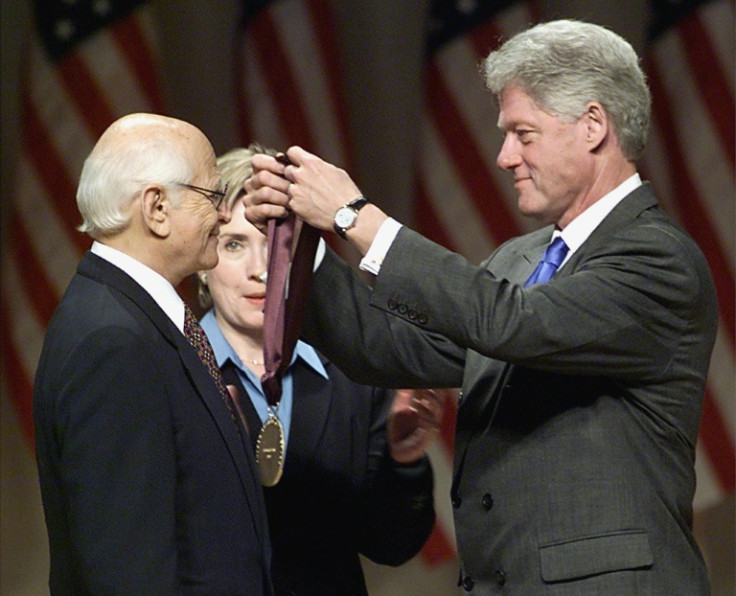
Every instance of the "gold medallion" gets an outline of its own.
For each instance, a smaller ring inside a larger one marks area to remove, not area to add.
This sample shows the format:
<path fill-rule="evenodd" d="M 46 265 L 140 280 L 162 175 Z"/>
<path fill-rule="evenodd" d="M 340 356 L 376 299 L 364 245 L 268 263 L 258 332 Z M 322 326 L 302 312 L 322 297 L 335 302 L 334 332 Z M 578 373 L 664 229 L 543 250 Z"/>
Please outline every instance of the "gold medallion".
<path fill-rule="evenodd" d="M 278 483 L 282 475 L 284 459 L 284 435 L 283 428 L 279 420 L 275 415 L 271 414 L 268 419 L 263 425 L 258 435 L 256 447 L 256 461 L 258 466 L 260 479 L 263 486 L 269 487 L 274 486 Z"/>

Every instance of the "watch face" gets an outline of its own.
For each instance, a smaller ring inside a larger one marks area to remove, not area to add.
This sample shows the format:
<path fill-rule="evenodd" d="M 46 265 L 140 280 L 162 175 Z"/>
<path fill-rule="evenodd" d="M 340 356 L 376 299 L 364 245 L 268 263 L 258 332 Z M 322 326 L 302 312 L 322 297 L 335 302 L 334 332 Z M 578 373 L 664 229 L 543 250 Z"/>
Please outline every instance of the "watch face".
<path fill-rule="evenodd" d="M 351 226 L 354 222 L 358 214 L 353 209 L 344 207 L 338 210 L 335 215 L 334 219 L 334 223 L 339 227 L 343 228 L 347 228 Z"/>

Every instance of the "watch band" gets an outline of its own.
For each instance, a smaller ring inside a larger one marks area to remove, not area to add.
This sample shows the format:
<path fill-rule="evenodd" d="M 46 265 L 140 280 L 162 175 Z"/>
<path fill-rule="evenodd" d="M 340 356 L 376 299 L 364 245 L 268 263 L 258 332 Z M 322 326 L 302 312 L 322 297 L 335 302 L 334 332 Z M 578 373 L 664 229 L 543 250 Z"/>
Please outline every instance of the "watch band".
<path fill-rule="evenodd" d="M 369 202 L 365 197 L 361 195 L 355 199 L 346 204 L 346 206 L 351 207 L 357 211 L 358 211 Z"/>

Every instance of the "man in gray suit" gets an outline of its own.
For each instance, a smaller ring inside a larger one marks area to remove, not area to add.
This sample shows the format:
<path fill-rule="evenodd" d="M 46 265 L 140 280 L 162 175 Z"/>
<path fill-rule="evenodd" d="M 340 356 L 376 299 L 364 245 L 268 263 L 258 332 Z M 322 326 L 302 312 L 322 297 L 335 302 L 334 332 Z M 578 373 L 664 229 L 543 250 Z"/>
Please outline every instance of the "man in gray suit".
<path fill-rule="evenodd" d="M 695 243 L 661 212 L 650 185 L 641 182 L 635 163 L 645 145 L 650 114 L 650 96 L 635 53 L 626 41 L 602 27 L 574 21 L 555 21 L 521 32 L 488 56 L 484 64 L 485 80 L 499 106 L 498 125 L 505 138 L 496 163 L 514 176 L 520 212 L 550 225 L 501 246 L 479 267 L 406 229 L 364 199 L 348 175 L 298 147 L 287 151 L 293 164 L 285 167 L 266 155 L 252 158 L 257 172 L 246 185 L 247 215 L 257 226 L 289 209 L 322 230 L 334 229 L 364 255 L 360 266 L 376 275 L 371 289 L 329 251 L 315 273 L 305 336 L 358 381 L 398 386 L 463 386 L 458 415 L 452 495 L 464 590 L 479 594 L 707 594 L 707 570 L 691 533 L 695 448 L 705 381 L 717 323 L 714 286 L 705 259 Z M 534 271 L 544 252 L 547 263 Z"/>

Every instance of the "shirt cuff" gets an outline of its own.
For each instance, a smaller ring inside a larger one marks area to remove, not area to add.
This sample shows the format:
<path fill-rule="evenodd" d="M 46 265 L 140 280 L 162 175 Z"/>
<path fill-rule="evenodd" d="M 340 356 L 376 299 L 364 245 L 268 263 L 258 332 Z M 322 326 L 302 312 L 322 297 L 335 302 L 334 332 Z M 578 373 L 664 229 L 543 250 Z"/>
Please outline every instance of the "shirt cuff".
<path fill-rule="evenodd" d="M 400 223 L 392 218 L 387 218 L 381 225 L 368 251 L 361 261 L 359 266 L 361 270 L 378 275 L 384 260 L 395 238 L 402 226 Z"/>

